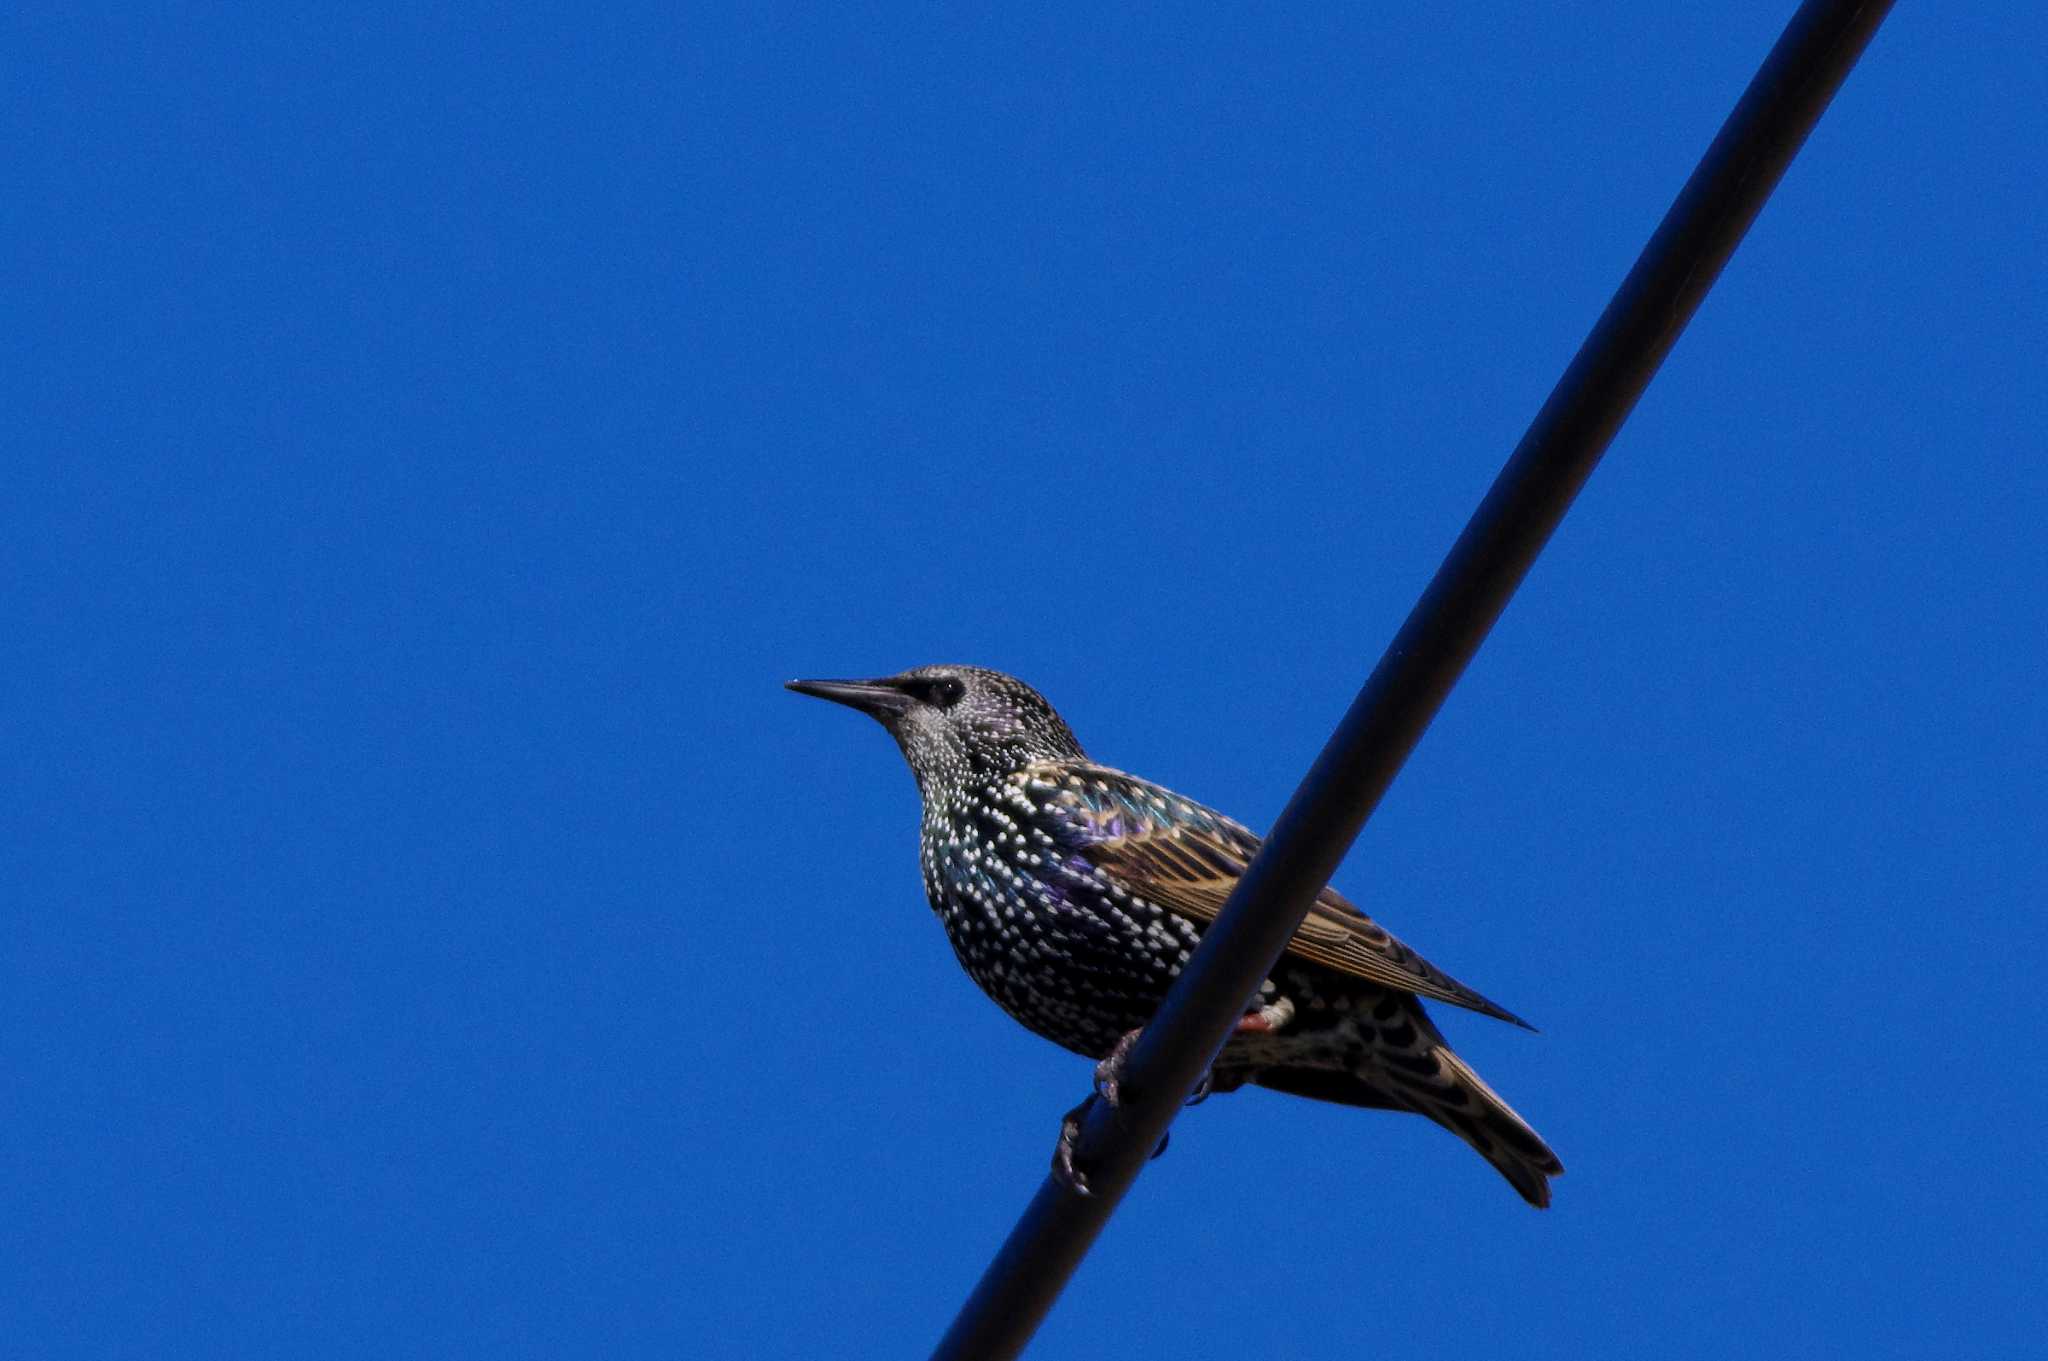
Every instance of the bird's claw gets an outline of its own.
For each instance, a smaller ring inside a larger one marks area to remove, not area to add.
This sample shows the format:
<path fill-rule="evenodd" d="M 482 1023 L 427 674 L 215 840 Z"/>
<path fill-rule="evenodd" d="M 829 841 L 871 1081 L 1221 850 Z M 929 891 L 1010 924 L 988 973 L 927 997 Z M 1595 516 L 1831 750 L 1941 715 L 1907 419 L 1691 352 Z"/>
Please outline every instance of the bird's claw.
<path fill-rule="evenodd" d="M 1063 1116 L 1059 1137 L 1052 1160 L 1052 1178 L 1060 1185 L 1080 1196 L 1090 1196 L 1092 1192 L 1086 1175 L 1076 1164 L 1075 1155 L 1082 1124 L 1089 1109 L 1098 1098 L 1092 1095 Z M 1166 1152 L 1170 1141 L 1170 1132 L 1163 1135 L 1148 1160 L 1156 1160 Z"/>
<path fill-rule="evenodd" d="M 1087 1112 L 1097 1098 L 1093 1094 L 1063 1116 L 1060 1133 L 1052 1161 L 1052 1177 L 1058 1183 L 1076 1194 L 1084 1197 L 1091 1194 L 1086 1175 L 1075 1165 L 1075 1153 L 1082 1122 Z"/>
<path fill-rule="evenodd" d="M 1142 1033 L 1142 1029 L 1133 1029 L 1124 1034 L 1118 1041 L 1109 1054 L 1096 1065 L 1094 1076 L 1094 1091 L 1112 1108 L 1119 1107 L 1122 1076 L 1126 1062 Z"/>
<path fill-rule="evenodd" d="M 1129 1056 L 1142 1033 L 1142 1029 L 1133 1029 L 1123 1035 L 1109 1053 L 1095 1066 L 1093 1094 L 1064 1116 L 1052 1163 L 1052 1174 L 1056 1182 L 1079 1195 L 1092 1195 L 1086 1175 L 1076 1166 L 1075 1155 L 1082 1124 L 1091 1106 L 1099 1099 L 1114 1110 L 1121 1106 L 1123 1071 Z M 1213 1071 L 1205 1074 L 1185 1104 L 1192 1107 L 1209 1097 L 1216 1088 Z M 1148 1158 L 1155 1160 L 1164 1154 L 1170 1141 L 1169 1134 L 1163 1136 Z"/>
<path fill-rule="evenodd" d="M 1125 1065 L 1141 1034 L 1142 1029 L 1134 1029 L 1123 1035 L 1108 1055 L 1096 1065 L 1094 1076 L 1094 1090 L 1112 1109 L 1121 1106 L 1121 1086 Z M 1198 1105 L 1218 1090 L 1230 1090 L 1216 1086 L 1214 1070 L 1205 1073 L 1185 1102 L 1184 1106 Z"/>

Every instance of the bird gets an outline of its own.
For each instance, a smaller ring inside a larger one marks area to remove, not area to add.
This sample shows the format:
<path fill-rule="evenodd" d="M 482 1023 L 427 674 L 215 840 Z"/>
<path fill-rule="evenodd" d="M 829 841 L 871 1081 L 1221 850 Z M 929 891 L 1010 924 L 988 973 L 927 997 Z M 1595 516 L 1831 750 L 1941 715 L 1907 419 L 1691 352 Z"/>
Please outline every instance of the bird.
<path fill-rule="evenodd" d="M 1258 849 L 1261 839 L 1240 823 L 1173 790 L 1090 760 L 1063 719 L 1039 692 L 1013 675 L 973 666 L 942 663 L 869 680 L 792 680 L 786 688 L 867 713 L 895 739 L 913 774 L 922 799 L 920 855 L 925 892 L 965 973 L 1001 1008 L 1030 1031 L 1097 1063 L 1097 1092 L 1113 1101 L 1119 1066 Z M 1532 1207 L 1545 1208 L 1562 1165 L 1545 1141 L 1453 1051 L 1422 1006 L 1428 998 L 1531 1029 L 1522 1019 L 1435 967 L 1333 890 L 1325 888 L 1218 1055 L 1199 1097 L 1249 1084 L 1324 1102 L 1421 1114 L 1469 1143 Z M 1072 1164 L 1072 1142 L 1083 1103 L 1067 1120 L 1054 1172 L 1085 1194 L 1085 1178 Z"/>

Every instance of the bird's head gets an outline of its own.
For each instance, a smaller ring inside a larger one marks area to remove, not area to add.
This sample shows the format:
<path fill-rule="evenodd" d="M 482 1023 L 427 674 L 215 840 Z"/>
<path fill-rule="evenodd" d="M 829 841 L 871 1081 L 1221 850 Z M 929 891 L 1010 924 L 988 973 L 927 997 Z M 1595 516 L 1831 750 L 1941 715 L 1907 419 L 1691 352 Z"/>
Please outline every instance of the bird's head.
<path fill-rule="evenodd" d="M 957 665 L 932 665 L 873 680 L 794 680 L 786 688 L 853 707 L 875 718 L 895 737 L 924 792 L 965 782 L 976 777 L 1000 774 L 1038 760 L 1079 758 L 1084 754 L 1066 724 L 1037 690 L 1012 676 L 981 668 Z"/>

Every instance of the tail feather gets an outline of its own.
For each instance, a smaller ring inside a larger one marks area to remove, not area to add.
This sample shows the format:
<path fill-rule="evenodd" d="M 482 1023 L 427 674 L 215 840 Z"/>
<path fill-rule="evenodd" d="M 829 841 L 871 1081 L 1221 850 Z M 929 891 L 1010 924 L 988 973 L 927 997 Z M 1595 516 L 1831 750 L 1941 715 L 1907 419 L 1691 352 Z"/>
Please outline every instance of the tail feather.
<path fill-rule="evenodd" d="M 1543 1139 L 1456 1054 L 1445 1047 L 1438 1047 L 1437 1055 L 1457 1084 L 1472 1095 L 1481 1109 L 1475 1116 L 1460 1110 L 1448 1110 L 1442 1115 L 1426 1108 L 1421 1111 L 1454 1131 L 1492 1164 L 1533 1207 L 1546 1209 L 1550 1202 L 1549 1178 L 1563 1173 L 1563 1165 Z"/>
<path fill-rule="evenodd" d="M 1548 1179 L 1564 1172 L 1561 1162 L 1540 1136 L 1449 1047 L 1416 1000 L 1390 997 L 1371 1012 L 1380 1042 L 1367 1048 L 1368 1082 L 1399 1095 L 1409 1107 L 1455 1133 L 1491 1163 L 1529 1204 L 1544 1209 L 1550 1202 Z"/>

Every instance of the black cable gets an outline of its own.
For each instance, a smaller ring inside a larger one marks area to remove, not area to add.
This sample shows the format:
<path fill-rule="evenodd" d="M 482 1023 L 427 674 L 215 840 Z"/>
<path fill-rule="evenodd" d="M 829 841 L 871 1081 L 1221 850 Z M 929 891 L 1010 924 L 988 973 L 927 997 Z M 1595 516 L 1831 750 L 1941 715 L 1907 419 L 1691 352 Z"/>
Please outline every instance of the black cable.
<path fill-rule="evenodd" d="M 1129 1058 L 1116 1111 L 1096 1102 L 1084 1124 L 1076 1154 L 1092 1193 L 1084 1197 L 1047 1178 L 933 1354 L 936 1361 L 988 1361 L 1020 1354 L 1329 878 L 1784 172 L 1890 8 L 1890 0 L 1807 0 L 1792 19 L 1301 785 Z"/>

